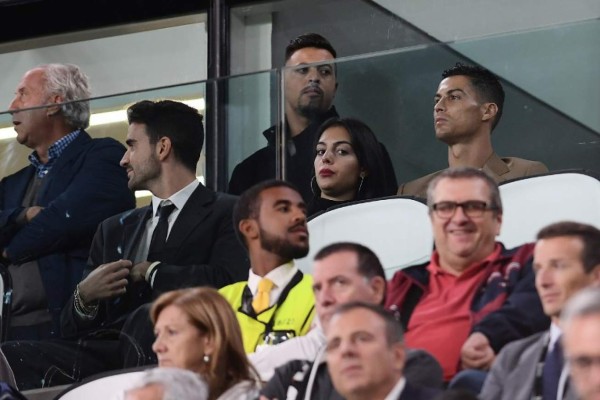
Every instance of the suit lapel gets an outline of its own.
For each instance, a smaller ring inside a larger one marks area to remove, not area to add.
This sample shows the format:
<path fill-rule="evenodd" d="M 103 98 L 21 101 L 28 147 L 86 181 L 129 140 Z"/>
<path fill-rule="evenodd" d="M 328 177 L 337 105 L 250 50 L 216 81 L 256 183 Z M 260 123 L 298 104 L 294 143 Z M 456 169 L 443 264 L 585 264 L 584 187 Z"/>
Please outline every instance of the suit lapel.
<path fill-rule="evenodd" d="M 4 204 L 5 209 L 6 208 L 22 206 L 23 200 L 25 196 L 26 191 L 35 175 L 35 167 L 29 165 L 21 174 L 23 175 L 16 179 L 12 179 L 10 189 L 5 191 L 7 196 L 12 198 Z M 14 205 L 10 203 L 14 201 Z"/>
<path fill-rule="evenodd" d="M 196 190 L 192 194 L 177 217 L 167 240 L 167 249 L 171 249 L 176 248 L 186 243 L 186 239 L 190 234 L 213 210 L 207 206 L 211 204 L 215 201 L 216 194 L 212 191 L 200 184 Z"/>
<path fill-rule="evenodd" d="M 520 357 L 522 361 L 521 366 L 513 371 L 515 382 L 519 382 L 522 384 L 515 384 L 515 387 L 518 387 L 514 398 L 531 398 L 534 388 L 536 377 L 536 368 L 548 339 L 548 333 L 546 332 L 540 336 L 533 346 L 529 346 L 525 348 Z"/>
<path fill-rule="evenodd" d="M 510 171 L 508 167 L 500 157 L 494 152 L 486 162 L 482 169 L 485 172 L 492 176 L 497 178 L 498 181 L 501 176 L 506 174 Z"/>
<path fill-rule="evenodd" d="M 131 214 L 124 216 L 122 221 L 123 227 L 121 242 L 124 248 L 123 258 L 133 261 L 146 227 L 146 224 L 152 213 L 152 205 L 135 210 L 133 210 Z"/>

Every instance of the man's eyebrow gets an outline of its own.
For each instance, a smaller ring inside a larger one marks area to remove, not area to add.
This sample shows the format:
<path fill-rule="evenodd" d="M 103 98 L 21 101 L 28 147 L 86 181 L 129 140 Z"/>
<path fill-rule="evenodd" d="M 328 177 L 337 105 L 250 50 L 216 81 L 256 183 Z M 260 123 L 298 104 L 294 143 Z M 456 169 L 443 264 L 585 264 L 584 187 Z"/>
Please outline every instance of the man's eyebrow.
<path fill-rule="evenodd" d="M 291 205 L 291 201 L 290 200 L 280 199 L 276 201 L 275 201 L 273 205 L 274 208 L 281 205 Z"/>
<path fill-rule="evenodd" d="M 301 62 L 295 65 L 290 66 L 287 68 L 297 68 L 299 69 L 305 67 L 314 67 L 318 68 L 324 66 L 333 68 L 334 63 L 329 62 L 325 61 L 316 61 L 318 62 L 313 62 L 309 63 L 305 62 Z"/>
<path fill-rule="evenodd" d="M 456 92 L 466 93 L 464 92 L 465 91 L 459 88 L 457 88 L 455 89 L 451 89 L 447 91 L 447 94 L 452 94 Z"/>

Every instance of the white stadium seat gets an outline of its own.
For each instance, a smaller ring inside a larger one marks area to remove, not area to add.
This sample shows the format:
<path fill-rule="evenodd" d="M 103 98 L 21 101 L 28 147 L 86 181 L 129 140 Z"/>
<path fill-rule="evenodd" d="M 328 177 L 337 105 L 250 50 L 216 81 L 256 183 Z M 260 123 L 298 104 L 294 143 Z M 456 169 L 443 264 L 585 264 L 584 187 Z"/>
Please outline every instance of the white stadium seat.
<path fill-rule="evenodd" d="M 503 220 L 501 233 L 498 239 L 508 248 L 534 241 L 539 230 L 552 223 L 567 220 L 590 224 L 600 228 L 600 180 L 583 172 L 565 171 L 524 178 L 500 184 L 499 188 L 503 204 Z"/>
<path fill-rule="evenodd" d="M 347 241 L 354 242 L 365 245 L 375 252 L 385 269 L 388 278 L 392 276 L 395 271 L 404 267 L 428 261 L 433 247 L 433 237 L 428 215 L 428 210 L 425 204 L 411 197 L 390 197 L 345 205 L 316 216 L 308 222 L 310 250 L 308 256 L 295 262 L 303 272 L 311 273 L 314 255 L 325 246 L 336 242 Z"/>

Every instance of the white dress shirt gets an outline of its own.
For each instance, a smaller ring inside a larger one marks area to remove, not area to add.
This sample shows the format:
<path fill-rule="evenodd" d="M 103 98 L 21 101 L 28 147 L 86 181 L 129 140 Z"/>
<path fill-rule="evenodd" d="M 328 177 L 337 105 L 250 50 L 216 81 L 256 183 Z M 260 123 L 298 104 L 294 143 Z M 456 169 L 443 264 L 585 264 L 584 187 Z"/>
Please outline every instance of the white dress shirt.
<path fill-rule="evenodd" d="M 134 264 L 141 262 L 146 261 L 153 232 L 159 220 L 158 209 L 161 201 L 168 200 L 175 205 L 175 209 L 171 213 L 168 218 L 168 228 L 167 239 L 179 214 L 189 199 L 200 183 L 195 180 L 171 196 L 167 199 L 162 199 L 153 195 L 152 198 L 152 217 L 147 220 L 146 227 L 137 250 Z M 155 261 L 146 272 L 146 281 L 152 276 L 153 271 L 160 263 L 160 261 Z M 149 282 L 151 286 L 153 282 Z"/>

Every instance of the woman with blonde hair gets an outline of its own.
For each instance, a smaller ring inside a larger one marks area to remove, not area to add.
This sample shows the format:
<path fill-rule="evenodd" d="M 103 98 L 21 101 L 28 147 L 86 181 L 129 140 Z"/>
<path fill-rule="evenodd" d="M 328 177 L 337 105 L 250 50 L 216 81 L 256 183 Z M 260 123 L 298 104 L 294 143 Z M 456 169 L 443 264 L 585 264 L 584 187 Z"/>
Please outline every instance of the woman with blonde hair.
<path fill-rule="evenodd" d="M 161 295 L 153 304 L 150 312 L 156 337 L 153 348 L 158 357 L 159 367 L 174 367 L 187 369 L 198 373 L 207 381 L 210 391 L 209 400 L 254 399 L 258 397 L 259 384 L 258 375 L 247 359 L 243 345 L 241 331 L 234 313 L 230 305 L 215 289 L 203 287 L 171 291 Z"/>

